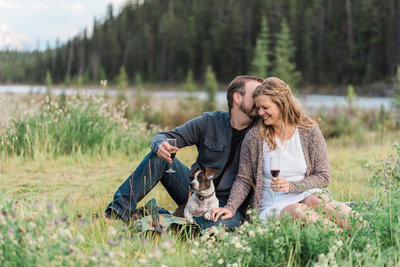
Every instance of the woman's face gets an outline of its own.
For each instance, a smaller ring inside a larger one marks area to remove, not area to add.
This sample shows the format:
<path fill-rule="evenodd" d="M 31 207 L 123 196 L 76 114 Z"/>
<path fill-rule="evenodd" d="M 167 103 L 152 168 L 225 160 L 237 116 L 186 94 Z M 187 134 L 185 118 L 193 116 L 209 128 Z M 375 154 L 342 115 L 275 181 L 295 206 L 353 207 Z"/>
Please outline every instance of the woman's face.
<path fill-rule="evenodd" d="M 260 95 L 255 98 L 255 103 L 258 114 L 263 120 L 265 125 L 272 126 L 281 126 L 282 123 L 281 114 L 279 107 L 273 102 L 271 97 L 267 95 Z"/>

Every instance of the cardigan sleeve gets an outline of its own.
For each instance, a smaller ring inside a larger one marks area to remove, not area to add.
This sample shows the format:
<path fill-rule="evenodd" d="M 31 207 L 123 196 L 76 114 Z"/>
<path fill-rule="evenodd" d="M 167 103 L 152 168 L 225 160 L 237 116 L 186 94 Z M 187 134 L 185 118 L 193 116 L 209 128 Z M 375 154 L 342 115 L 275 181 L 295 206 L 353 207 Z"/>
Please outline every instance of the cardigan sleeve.
<path fill-rule="evenodd" d="M 253 152 L 252 145 L 254 145 L 254 136 L 255 130 L 253 127 L 246 135 L 243 141 L 240 154 L 239 170 L 231 190 L 227 204 L 225 207 L 231 211 L 234 215 L 244 201 L 250 192 L 251 188 L 254 187 L 254 174 L 256 170 L 253 170 L 254 166 L 253 161 L 258 160 L 254 158 Z"/>
<path fill-rule="evenodd" d="M 309 137 L 307 150 L 309 154 L 309 157 L 311 166 L 311 170 L 309 174 L 305 176 L 303 180 L 297 181 L 289 182 L 289 193 L 300 193 L 313 188 L 325 188 L 329 185 L 330 181 L 330 167 L 328 155 L 327 146 L 323 136 L 318 126 L 312 128 L 308 136 Z M 305 150 L 304 153 L 308 153 Z"/>

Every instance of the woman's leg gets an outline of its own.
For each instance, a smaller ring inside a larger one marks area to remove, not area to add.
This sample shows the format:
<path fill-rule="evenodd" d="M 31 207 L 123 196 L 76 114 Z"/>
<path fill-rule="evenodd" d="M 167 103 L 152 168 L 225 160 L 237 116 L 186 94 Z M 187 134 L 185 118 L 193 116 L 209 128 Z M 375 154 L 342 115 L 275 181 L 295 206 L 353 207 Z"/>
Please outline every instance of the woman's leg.
<path fill-rule="evenodd" d="M 325 212 L 323 214 L 329 218 L 333 222 L 334 222 L 344 229 L 352 230 L 349 218 L 352 213 L 359 214 L 352 211 L 350 207 L 340 202 L 334 200 L 330 201 L 328 199 L 314 195 L 312 194 L 306 198 L 302 201 L 306 206 L 311 207 L 314 211 L 318 207 L 322 207 Z"/>
<path fill-rule="evenodd" d="M 334 229 L 338 229 L 336 224 L 335 224 L 329 220 L 323 217 L 322 217 L 312 209 L 303 203 L 295 203 L 285 207 L 280 213 L 281 216 L 285 214 L 288 214 L 295 219 L 298 219 L 302 221 L 303 225 L 304 225 L 309 222 L 314 222 L 321 221 L 326 226 Z"/>

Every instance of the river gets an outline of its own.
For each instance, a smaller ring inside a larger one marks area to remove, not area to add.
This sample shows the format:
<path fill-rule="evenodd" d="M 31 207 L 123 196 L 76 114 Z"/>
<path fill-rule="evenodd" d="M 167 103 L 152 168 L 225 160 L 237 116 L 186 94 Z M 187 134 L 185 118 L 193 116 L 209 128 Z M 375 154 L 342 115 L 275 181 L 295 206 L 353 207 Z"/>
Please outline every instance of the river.
<path fill-rule="evenodd" d="M 323 109 L 340 108 L 348 106 L 347 96 L 321 95 L 313 94 L 299 96 L 299 99 L 304 106 L 308 109 L 315 110 Z M 354 106 L 356 106 L 360 109 L 379 109 L 382 107 L 387 111 L 392 108 L 393 98 L 385 97 L 356 97 L 354 101 Z M 36 94 L 38 93 L 43 94 L 47 91 L 45 86 L 15 85 L 0 85 L 0 94 L 12 93 L 15 94 L 28 94 L 32 93 Z M 100 95 L 104 94 L 104 89 L 100 88 L 84 88 L 80 89 L 72 88 L 64 88 L 56 87 L 52 89 L 52 94 L 59 95 L 64 91 L 66 95 L 70 95 L 79 92 L 90 94 Z M 190 95 L 186 92 L 176 91 L 144 91 L 143 94 L 150 97 L 167 99 L 169 98 L 186 97 Z M 219 108 L 226 108 L 226 92 L 221 91 L 217 93 L 216 99 Z M 202 100 L 206 100 L 207 96 L 205 92 L 196 92 L 191 95 Z M 108 89 L 107 94 L 111 96 L 115 96 L 118 94 L 118 90 Z M 136 91 L 128 90 L 127 95 L 128 97 L 134 95 Z"/>

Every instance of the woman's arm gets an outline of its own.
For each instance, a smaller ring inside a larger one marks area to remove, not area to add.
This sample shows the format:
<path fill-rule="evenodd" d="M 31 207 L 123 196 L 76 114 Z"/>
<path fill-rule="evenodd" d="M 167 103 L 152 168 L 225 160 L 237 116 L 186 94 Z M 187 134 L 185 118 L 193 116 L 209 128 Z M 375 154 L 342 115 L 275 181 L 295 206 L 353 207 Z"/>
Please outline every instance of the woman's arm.
<path fill-rule="evenodd" d="M 329 185 L 330 181 L 330 167 L 328 155 L 327 146 L 323 136 L 318 126 L 311 129 L 310 135 L 310 139 L 308 143 L 308 151 L 309 155 L 310 163 L 312 167 L 311 173 L 302 180 L 298 181 L 289 182 L 289 193 L 300 193 L 313 188 L 325 188 Z"/>
<path fill-rule="evenodd" d="M 257 140 L 256 140 L 258 133 L 254 127 L 246 135 L 244 139 L 241 147 L 239 167 L 238 173 L 233 184 L 227 204 L 225 208 L 229 210 L 234 214 L 247 197 L 251 189 L 254 185 L 255 177 L 256 170 L 253 170 L 254 163 L 257 159 L 252 151 L 254 151 Z"/>

